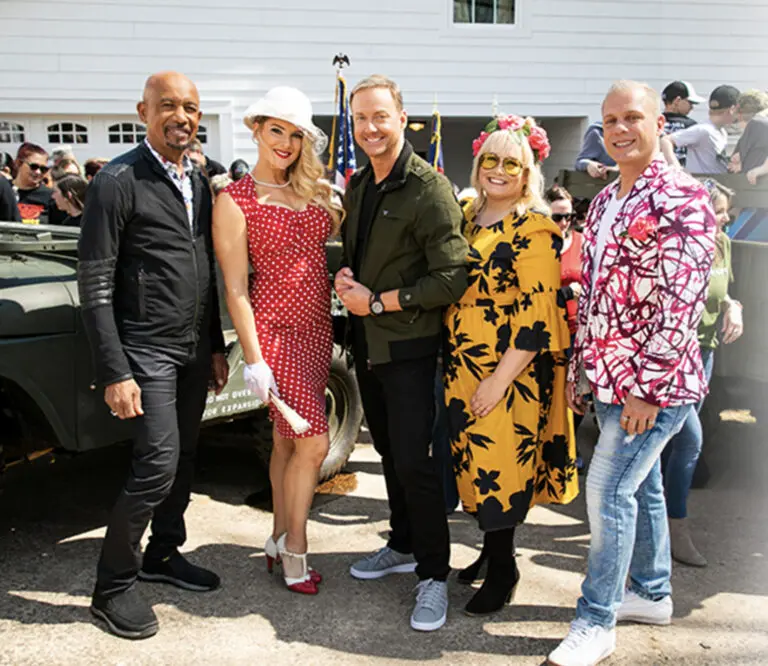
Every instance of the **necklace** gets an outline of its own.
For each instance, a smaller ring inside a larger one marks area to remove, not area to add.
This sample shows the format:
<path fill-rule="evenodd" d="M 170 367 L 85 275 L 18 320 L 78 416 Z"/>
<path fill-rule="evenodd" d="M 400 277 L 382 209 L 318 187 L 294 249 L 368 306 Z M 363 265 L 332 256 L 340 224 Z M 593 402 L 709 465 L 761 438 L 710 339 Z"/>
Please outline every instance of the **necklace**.
<path fill-rule="evenodd" d="M 281 184 L 264 182 L 256 179 L 252 172 L 249 172 L 249 174 L 255 184 L 266 187 L 278 189 L 283 189 L 287 187 L 291 184 L 291 180 L 289 179 L 285 183 Z"/>

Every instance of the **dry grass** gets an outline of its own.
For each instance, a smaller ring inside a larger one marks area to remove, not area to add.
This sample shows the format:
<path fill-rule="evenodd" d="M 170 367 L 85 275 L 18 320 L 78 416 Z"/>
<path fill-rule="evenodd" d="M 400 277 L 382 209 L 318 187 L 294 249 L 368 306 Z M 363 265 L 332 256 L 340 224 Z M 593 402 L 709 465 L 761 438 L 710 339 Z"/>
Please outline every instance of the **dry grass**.
<path fill-rule="evenodd" d="M 733 409 L 720 412 L 720 417 L 721 421 L 748 424 L 756 424 L 757 420 L 755 416 L 753 416 L 750 410 L 742 409 Z"/>
<path fill-rule="evenodd" d="M 316 490 L 316 494 L 329 495 L 345 495 L 355 490 L 358 484 L 356 475 L 353 473 L 339 473 L 334 477 L 319 485 Z"/>

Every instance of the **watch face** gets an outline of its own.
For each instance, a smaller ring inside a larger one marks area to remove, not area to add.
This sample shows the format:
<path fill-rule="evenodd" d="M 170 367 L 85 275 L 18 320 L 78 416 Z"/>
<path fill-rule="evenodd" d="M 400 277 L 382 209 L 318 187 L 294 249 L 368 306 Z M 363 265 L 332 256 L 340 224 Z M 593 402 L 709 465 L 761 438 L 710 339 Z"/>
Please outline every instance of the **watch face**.
<path fill-rule="evenodd" d="M 379 301 L 374 301 L 371 305 L 371 312 L 375 315 L 379 315 L 383 313 L 384 312 L 384 308 L 383 304 Z"/>

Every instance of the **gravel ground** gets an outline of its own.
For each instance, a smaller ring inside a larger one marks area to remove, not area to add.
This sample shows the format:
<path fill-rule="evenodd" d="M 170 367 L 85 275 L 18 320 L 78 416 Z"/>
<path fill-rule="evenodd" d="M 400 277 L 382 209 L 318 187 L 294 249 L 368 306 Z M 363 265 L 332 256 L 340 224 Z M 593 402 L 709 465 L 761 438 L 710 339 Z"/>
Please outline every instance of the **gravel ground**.
<path fill-rule="evenodd" d="M 135 643 L 111 637 L 91 622 L 88 607 L 97 556 L 109 507 L 124 474 L 128 450 L 124 447 L 13 469 L 0 482 L 0 664 L 334 664 L 391 664 L 424 661 L 445 664 L 540 664 L 566 633 L 586 564 L 588 537 L 583 496 L 567 507 L 536 507 L 519 533 L 518 555 L 523 578 L 514 605 L 486 620 L 467 618 L 460 611 L 471 592 L 455 583 L 450 584 L 451 607 L 447 627 L 433 634 L 417 634 L 408 628 L 414 578 L 406 575 L 368 583 L 351 579 L 346 569 L 360 554 L 381 546 L 388 524 L 384 485 L 375 451 L 365 443 L 358 447 L 348 468 L 356 479 L 338 485 L 349 494 L 318 494 L 310 526 L 312 564 L 326 576 L 320 595 L 312 599 L 291 593 L 266 573 L 262 547 L 270 528 L 270 513 L 245 506 L 242 499 L 264 481 L 248 451 L 202 448 L 195 493 L 187 515 L 190 538 L 184 549 L 193 560 L 220 572 L 224 585 L 214 593 L 196 594 L 161 585 L 141 585 L 160 618 L 161 630 L 155 638 Z M 620 626 L 618 648 L 609 664 L 768 664 L 768 490 L 765 441 L 757 424 L 730 424 L 721 430 L 712 480 L 707 489 L 693 491 L 690 506 L 698 543 L 711 562 L 704 571 L 677 566 L 674 573 L 675 623 L 670 627 Z M 476 556 L 480 536 L 471 518 L 458 511 L 450 517 L 453 567 L 463 567 Z M 586 453 L 595 434 L 588 425 L 581 434 Z"/>

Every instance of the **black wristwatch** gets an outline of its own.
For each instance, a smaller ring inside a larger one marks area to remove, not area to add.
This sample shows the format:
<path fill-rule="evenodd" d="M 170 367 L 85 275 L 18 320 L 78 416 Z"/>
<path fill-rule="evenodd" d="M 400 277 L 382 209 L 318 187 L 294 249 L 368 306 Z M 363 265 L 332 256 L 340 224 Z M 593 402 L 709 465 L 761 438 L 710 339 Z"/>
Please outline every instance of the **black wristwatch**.
<path fill-rule="evenodd" d="M 380 315 L 384 313 L 385 311 L 384 305 L 382 301 L 380 293 L 372 293 L 370 298 L 369 305 L 370 314 L 375 317 Z"/>

